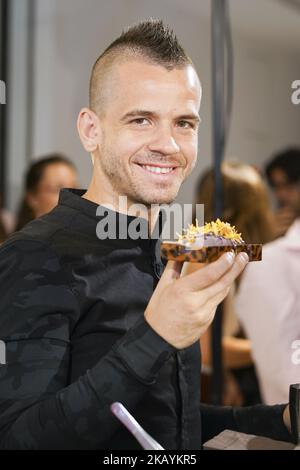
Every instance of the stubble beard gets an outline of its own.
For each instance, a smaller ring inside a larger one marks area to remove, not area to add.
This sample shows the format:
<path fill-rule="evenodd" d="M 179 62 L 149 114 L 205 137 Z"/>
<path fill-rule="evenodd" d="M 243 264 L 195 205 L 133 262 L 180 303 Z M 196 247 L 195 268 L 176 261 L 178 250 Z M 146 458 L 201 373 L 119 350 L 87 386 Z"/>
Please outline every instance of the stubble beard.
<path fill-rule="evenodd" d="M 119 164 L 118 165 L 119 159 L 114 155 L 107 152 L 103 152 L 100 158 L 100 165 L 103 172 L 108 179 L 116 195 L 121 196 L 126 196 L 131 201 L 136 204 L 142 204 L 149 207 L 153 204 L 171 204 L 175 199 L 183 181 L 179 182 L 171 188 L 168 188 L 164 185 L 156 185 L 156 189 L 154 190 L 144 188 L 140 182 L 136 180 L 132 174 L 127 174 Z"/>

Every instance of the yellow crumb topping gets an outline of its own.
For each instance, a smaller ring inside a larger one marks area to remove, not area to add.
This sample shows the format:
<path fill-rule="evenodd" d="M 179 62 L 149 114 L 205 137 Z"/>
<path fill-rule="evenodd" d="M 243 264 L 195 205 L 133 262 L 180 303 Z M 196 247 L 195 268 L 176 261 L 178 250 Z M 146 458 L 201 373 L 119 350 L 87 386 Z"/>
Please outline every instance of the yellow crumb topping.
<path fill-rule="evenodd" d="M 197 235 L 202 235 L 209 234 L 213 235 L 217 237 L 222 237 L 229 240 L 233 240 L 241 244 L 243 241 L 241 234 L 236 231 L 235 226 L 231 226 L 228 222 L 222 222 L 219 218 L 218 220 L 207 223 L 203 226 L 199 226 L 196 219 L 196 225 L 190 224 L 187 229 L 183 229 L 184 235 L 178 235 L 178 241 L 183 242 L 194 243 Z"/>

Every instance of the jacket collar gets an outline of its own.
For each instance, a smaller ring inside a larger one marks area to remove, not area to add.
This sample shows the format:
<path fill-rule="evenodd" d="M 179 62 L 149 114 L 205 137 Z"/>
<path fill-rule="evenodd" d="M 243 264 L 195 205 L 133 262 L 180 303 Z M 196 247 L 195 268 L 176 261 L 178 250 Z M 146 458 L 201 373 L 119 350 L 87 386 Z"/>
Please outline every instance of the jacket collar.
<path fill-rule="evenodd" d="M 97 204 L 89 200 L 82 198 L 86 191 L 85 189 L 64 188 L 60 191 L 58 205 L 61 206 L 67 206 L 87 216 L 94 227 L 105 217 L 108 220 L 115 220 L 116 224 L 116 233 L 119 233 L 119 228 L 122 223 L 122 228 L 129 229 L 130 224 L 134 224 L 135 228 L 138 224 L 145 229 L 142 234 L 147 233 L 148 222 L 146 219 L 116 212 L 106 207 Z M 157 240 L 161 237 L 164 220 L 162 211 L 161 210 L 153 233 L 153 237 L 145 238 L 137 238 L 141 241 L 144 240 L 149 243 L 149 240 Z"/>

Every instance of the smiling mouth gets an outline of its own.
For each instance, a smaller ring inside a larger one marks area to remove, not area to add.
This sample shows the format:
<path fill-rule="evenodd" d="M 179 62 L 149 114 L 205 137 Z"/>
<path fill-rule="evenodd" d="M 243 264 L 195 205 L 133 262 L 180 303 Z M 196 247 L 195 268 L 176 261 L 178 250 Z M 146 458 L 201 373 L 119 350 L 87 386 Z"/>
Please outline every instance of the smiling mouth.
<path fill-rule="evenodd" d="M 146 171 L 153 174 L 160 175 L 164 175 L 172 173 L 178 167 L 162 167 L 149 165 L 137 164 L 140 167 Z"/>

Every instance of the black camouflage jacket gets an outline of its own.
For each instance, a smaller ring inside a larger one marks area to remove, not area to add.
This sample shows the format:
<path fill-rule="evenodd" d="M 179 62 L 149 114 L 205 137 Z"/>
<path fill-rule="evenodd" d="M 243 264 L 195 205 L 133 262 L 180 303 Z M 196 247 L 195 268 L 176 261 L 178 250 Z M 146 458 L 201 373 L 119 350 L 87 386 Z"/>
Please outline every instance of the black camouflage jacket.
<path fill-rule="evenodd" d="M 200 449 L 202 440 L 206 440 L 226 428 L 288 440 L 290 437 L 282 421 L 283 406 L 242 408 L 237 409 L 212 407 L 200 404 L 200 352 L 198 343 L 186 349 L 177 351 L 154 332 L 144 319 L 143 313 L 164 267 L 156 251 L 157 240 L 99 240 L 96 235 L 96 226 L 100 219 L 96 215 L 97 205 L 80 197 L 84 190 L 65 190 L 61 192 L 58 206 L 50 213 L 32 222 L 11 237 L 0 249 L 0 338 L 6 349 L 5 364 L 0 365 L 0 449 L 139 449 L 137 442 L 110 412 L 110 405 L 115 401 L 122 402 L 146 430 L 166 449 Z"/>

